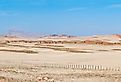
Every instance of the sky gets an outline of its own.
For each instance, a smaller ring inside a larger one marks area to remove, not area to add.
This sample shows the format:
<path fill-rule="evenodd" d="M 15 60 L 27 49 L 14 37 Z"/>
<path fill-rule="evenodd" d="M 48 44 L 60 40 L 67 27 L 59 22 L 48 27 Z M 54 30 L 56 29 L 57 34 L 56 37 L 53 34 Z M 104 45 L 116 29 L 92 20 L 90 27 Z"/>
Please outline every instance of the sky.
<path fill-rule="evenodd" d="M 0 34 L 2 34 L 6 33 L 10 31 L 14 31 L 30 33 L 43 34 L 60 34 L 77 35 L 81 36 L 82 35 L 88 35 L 107 34 L 121 34 L 121 0 L 0 0 Z"/>

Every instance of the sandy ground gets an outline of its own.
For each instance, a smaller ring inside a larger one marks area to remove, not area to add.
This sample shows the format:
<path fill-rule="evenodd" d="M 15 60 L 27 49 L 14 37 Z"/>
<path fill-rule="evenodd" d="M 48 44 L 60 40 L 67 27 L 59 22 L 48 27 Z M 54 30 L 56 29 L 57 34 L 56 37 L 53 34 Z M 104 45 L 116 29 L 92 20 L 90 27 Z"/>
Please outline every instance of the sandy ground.
<path fill-rule="evenodd" d="M 90 53 L 84 53 L 78 52 L 80 53 L 66 51 L 62 51 L 45 48 L 28 47 L 12 46 L 9 45 L 16 45 L 31 46 L 35 46 L 35 43 L 20 43 L 14 42 L 15 43 L 10 42 L 12 43 L 2 44 L 3 46 L 0 47 L 0 80 L 1 78 L 0 82 L 121 82 L 120 77 L 121 79 L 121 71 L 119 70 L 118 71 L 112 70 L 98 70 L 82 69 L 78 69 L 68 68 L 62 67 L 52 66 L 53 64 L 62 65 L 70 65 L 68 64 L 77 65 L 90 65 L 108 67 L 114 69 L 118 69 L 121 67 L 121 61 L 120 63 L 121 57 L 121 46 L 119 45 L 108 45 L 88 44 L 50 44 L 53 45 L 59 45 L 64 46 L 61 48 L 74 48 L 74 49 L 88 52 Z M 39 53 L 29 53 L 9 51 L 3 51 L 6 50 L 30 50 L 38 52 Z M 101 39 L 111 41 L 112 36 L 111 36 L 107 38 L 103 36 L 99 36 L 104 38 L 98 38 Z M 1 38 L 1 42 L 3 40 L 21 40 L 19 39 L 15 39 Z M 94 39 L 91 37 L 85 37 L 87 38 L 82 37 L 81 36 L 81 41 L 83 39 Z M 66 39 L 62 39 L 57 38 L 55 39 L 51 38 L 51 40 L 66 40 Z M 116 41 L 120 40 L 119 38 L 117 39 L 116 37 L 112 39 L 112 41 Z M 35 39 L 38 40 L 48 40 L 48 38 L 42 38 L 40 39 Z M 80 38 L 75 38 L 75 41 L 76 40 Z M 67 39 L 68 40 L 72 40 L 71 39 Z M 74 39 L 72 37 L 73 41 Z M 45 65 L 46 62 L 47 65 Z"/>

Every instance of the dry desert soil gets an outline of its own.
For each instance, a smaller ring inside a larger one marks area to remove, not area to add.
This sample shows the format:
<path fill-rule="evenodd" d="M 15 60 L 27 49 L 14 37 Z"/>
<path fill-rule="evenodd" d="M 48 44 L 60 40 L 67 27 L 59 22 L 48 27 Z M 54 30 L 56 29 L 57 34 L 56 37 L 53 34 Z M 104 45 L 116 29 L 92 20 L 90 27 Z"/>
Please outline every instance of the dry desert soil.
<path fill-rule="evenodd" d="M 120 35 L 99 35 L 95 36 L 76 37 L 58 36 L 52 36 L 37 38 L 19 37 L 1 36 L 0 39 L 0 82 L 121 82 L 121 39 Z"/>

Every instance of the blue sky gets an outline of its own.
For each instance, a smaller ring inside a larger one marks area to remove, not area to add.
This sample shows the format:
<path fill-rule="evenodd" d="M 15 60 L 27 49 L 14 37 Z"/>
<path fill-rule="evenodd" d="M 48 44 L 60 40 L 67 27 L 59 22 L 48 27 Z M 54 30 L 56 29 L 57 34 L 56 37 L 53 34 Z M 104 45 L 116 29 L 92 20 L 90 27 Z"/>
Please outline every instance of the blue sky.
<path fill-rule="evenodd" d="M 10 30 L 15 30 L 27 32 L 45 34 L 60 34 L 79 35 L 86 35 L 105 34 L 121 34 L 121 0 L 0 0 L 0 34 L 2 34 L 7 32 Z"/>

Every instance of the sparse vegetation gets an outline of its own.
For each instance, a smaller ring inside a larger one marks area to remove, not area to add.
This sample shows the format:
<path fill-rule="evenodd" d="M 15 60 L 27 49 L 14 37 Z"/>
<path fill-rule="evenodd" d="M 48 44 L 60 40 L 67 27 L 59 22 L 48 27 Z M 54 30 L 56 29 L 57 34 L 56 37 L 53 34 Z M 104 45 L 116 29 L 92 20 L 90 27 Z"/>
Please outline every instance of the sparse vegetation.
<path fill-rule="evenodd" d="M 104 51 L 105 52 L 110 50 L 96 50 L 99 51 Z"/>
<path fill-rule="evenodd" d="M 59 51 L 64 51 L 76 53 L 94 53 L 92 52 L 87 51 L 79 50 L 76 48 L 51 48 L 51 49 Z"/>
<path fill-rule="evenodd" d="M 35 46 L 31 46 L 17 45 L 8 45 L 11 46 L 19 47 L 28 48 L 41 48 L 50 49 L 58 51 L 64 51 L 76 53 L 94 53 L 92 52 L 87 51 L 76 49 L 78 48 L 64 48 L 64 46 L 56 45 L 41 45 Z"/>
<path fill-rule="evenodd" d="M 121 51 L 121 49 L 113 49 L 111 50 L 117 51 Z"/>
<path fill-rule="evenodd" d="M 32 53 L 30 54 L 38 53 L 38 52 L 30 50 L 14 50 L 10 49 L 12 50 L 8 49 L 0 49 L 0 51 L 2 51 L 13 52 L 26 53 Z"/>

